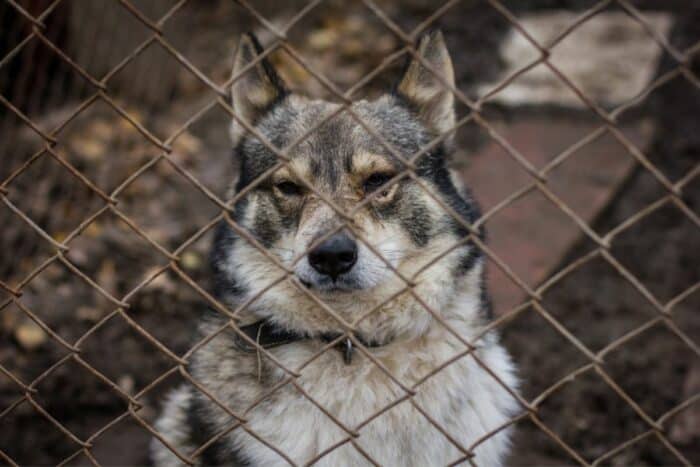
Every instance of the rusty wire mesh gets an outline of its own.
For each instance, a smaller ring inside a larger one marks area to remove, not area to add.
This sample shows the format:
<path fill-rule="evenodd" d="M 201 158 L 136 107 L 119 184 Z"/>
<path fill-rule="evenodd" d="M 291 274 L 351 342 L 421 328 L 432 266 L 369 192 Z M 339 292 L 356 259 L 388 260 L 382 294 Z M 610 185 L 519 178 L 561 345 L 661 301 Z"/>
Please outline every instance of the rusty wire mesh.
<path fill-rule="evenodd" d="M 368 311 L 354 323 L 347 322 L 310 292 L 295 278 L 294 274 L 230 217 L 234 204 L 289 160 L 287 154 L 321 125 L 343 111 L 377 139 L 383 139 L 348 106 L 358 91 L 380 72 L 408 54 L 435 73 L 413 47 L 417 38 L 460 0 L 448 0 L 411 31 L 402 30 L 373 0 L 361 1 L 399 40 L 402 47 L 345 92 L 316 70 L 287 39 L 288 32 L 323 0 L 310 1 L 282 26 L 274 25 L 246 0 L 237 1 L 274 38 L 255 62 L 280 49 L 323 86 L 326 92 L 344 105 L 286 148 L 277 148 L 239 117 L 229 103 L 228 90 L 239 74 L 217 84 L 164 36 L 163 29 L 188 0 L 180 0 L 154 20 L 130 0 L 113 0 L 149 30 L 147 38 L 100 78 L 89 73 L 47 35 L 45 21 L 62 1 L 54 0 L 39 15 L 32 15 L 17 0 L 5 0 L 22 18 L 27 32 L 0 62 L 0 70 L 28 45 L 37 41 L 49 48 L 71 71 L 84 79 L 88 89 L 75 109 L 47 130 L 0 93 L 0 104 L 42 140 L 42 148 L 19 165 L 0 184 L 2 203 L 14 213 L 14 222 L 24 223 L 50 247 L 51 255 L 17 283 L 0 282 L 7 297 L 0 303 L 0 310 L 15 305 L 66 351 L 66 355 L 31 381 L 25 381 L 0 364 L 0 372 L 17 386 L 22 395 L 0 413 L 0 421 L 21 404 L 28 404 L 80 448 L 60 463 L 67 464 L 82 456 L 95 465 L 100 464 L 90 451 L 97 438 L 125 419 L 133 419 L 163 443 L 169 444 L 140 413 L 144 396 L 173 374 L 178 374 L 225 411 L 236 422 L 191 453 L 172 451 L 189 465 L 212 443 L 231 430 L 244 430 L 294 466 L 296 462 L 247 426 L 246 413 L 283 386 L 291 385 L 337 424 L 348 436 L 303 462 L 310 466 L 341 445 L 350 443 L 373 465 L 379 464 L 354 441 L 362 435 L 362 427 L 400 402 L 411 404 L 463 454 L 452 463 L 480 464 L 472 450 L 499 431 L 527 418 L 576 462 L 584 465 L 601 463 L 647 437 L 656 437 L 682 465 L 692 464 L 667 437 L 667 420 L 700 400 L 698 392 L 657 418 L 647 413 L 605 369 L 605 356 L 651 327 L 660 324 L 684 342 L 688 352 L 700 355 L 699 345 L 674 322 L 674 308 L 700 288 L 700 281 L 663 303 L 610 252 L 616 237 L 666 204 L 674 205 L 699 229 L 700 218 L 683 199 L 683 190 L 700 175 L 699 163 L 674 183 L 619 129 L 619 117 L 645 99 L 654 90 L 680 75 L 700 89 L 700 80 L 687 65 L 700 50 L 700 43 L 679 51 L 645 21 L 644 15 L 627 0 L 605 0 L 595 3 L 549 43 L 538 43 L 520 24 L 517 16 L 498 0 L 489 0 L 484 8 L 494 8 L 540 54 L 536 60 L 502 80 L 497 86 L 474 102 L 454 86 L 448 88 L 469 111 L 450 132 L 470 122 L 479 126 L 531 176 L 531 183 L 503 200 L 471 225 L 436 195 L 414 172 L 414 162 L 447 135 L 442 135 L 407 159 L 383 140 L 382 145 L 406 167 L 385 185 L 390 186 L 405 177 L 410 178 L 471 233 L 457 245 L 449 245 L 431 264 L 465 242 L 473 242 L 527 297 L 523 303 L 495 319 L 481 334 L 497 329 L 528 308 L 539 314 L 584 356 L 589 363 L 564 376 L 532 400 L 527 400 L 498 380 L 519 402 L 522 411 L 509 422 L 465 447 L 455 440 L 414 398 L 422 383 L 460 358 L 472 358 L 493 377 L 498 379 L 473 351 L 475 346 L 456 332 L 414 290 L 413 277 L 405 277 L 385 259 L 386 265 L 405 282 L 405 288 L 388 299 L 407 293 L 463 344 L 463 351 L 437 367 L 417 383 L 409 386 L 392 375 L 352 333 L 354 327 L 383 305 Z M 404 395 L 358 426 L 346 426 L 312 398 L 297 381 L 304 368 L 286 368 L 262 347 L 258 349 L 288 375 L 242 413 L 236 413 L 215 397 L 190 374 L 187 365 L 191 355 L 218 334 L 230 328 L 253 346 L 259 346 L 236 327 L 239 312 L 281 281 L 289 281 L 335 318 L 345 334 L 327 345 L 309 360 L 308 364 L 346 337 L 402 389 Z M 655 78 L 637 98 L 610 111 L 603 109 L 549 60 L 551 49 L 609 4 L 616 4 L 647 29 L 652 39 L 677 63 L 671 70 Z M 507 141 L 482 113 L 482 106 L 520 76 L 539 64 L 547 67 L 598 117 L 599 127 L 539 169 Z M 601 236 L 547 186 L 548 174 L 580 148 L 604 134 L 610 134 L 626 148 L 630 155 L 664 187 L 666 194 Z M 597 248 L 567 265 L 538 287 L 530 287 L 476 235 L 477 229 L 500 211 L 532 191 L 541 193 L 571 219 Z M 604 260 L 656 309 L 656 316 L 613 341 L 597 353 L 589 348 L 543 305 L 542 295 L 566 276 L 596 258 Z M 172 156 L 173 145 L 205 112 L 218 106 L 278 155 L 278 163 L 230 200 L 223 199 Z M 597 374 L 646 424 L 648 429 L 593 459 L 585 459 L 537 415 L 541 404 L 575 377 L 591 372 Z M 187 121 L 163 139 L 146 127 L 111 95 L 110 87 L 116 76 L 154 44 L 162 49 L 215 94 Z M 96 102 L 105 103 L 157 150 L 158 154 L 111 191 L 104 191 L 56 150 L 65 127 Z M 283 272 L 256 296 L 233 311 L 212 296 L 181 265 L 181 254 L 222 220 L 226 221 L 240 236 L 261 250 Z M 165 162 L 219 208 L 219 213 L 176 248 L 169 249 L 153 238 L 120 208 L 120 195 L 143 173 L 159 162 Z M 130 316 L 130 299 L 168 270 L 178 276 L 218 312 L 230 318 L 225 327 L 192 346 L 185 354 L 176 354 Z M 115 296 L 67 258 L 72 242 L 103 214 L 112 213 L 168 260 L 166 264 L 153 270 L 124 296 Z M 44 157 L 52 159 L 101 200 L 99 208 L 58 241 L 9 197 L 17 178 Z M 129 409 L 85 438 L 78 437 L 37 401 L 37 385 L 70 360 L 88 371 L 124 400 Z M 53 264 L 61 264 L 104 298 L 114 308 L 75 341 L 67 341 L 21 300 L 25 286 Z M 171 368 L 137 392 L 124 389 L 81 356 L 81 344 L 114 317 L 119 317 L 170 359 Z M 365 199 L 349 212 L 343 211 L 305 179 L 305 185 L 346 221 L 314 242 L 310 249 L 344 227 L 376 254 L 372 245 L 349 221 L 355 212 L 371 200 Z M 16 462 L 0 449 L 0 458 L 13 466 Z"/>

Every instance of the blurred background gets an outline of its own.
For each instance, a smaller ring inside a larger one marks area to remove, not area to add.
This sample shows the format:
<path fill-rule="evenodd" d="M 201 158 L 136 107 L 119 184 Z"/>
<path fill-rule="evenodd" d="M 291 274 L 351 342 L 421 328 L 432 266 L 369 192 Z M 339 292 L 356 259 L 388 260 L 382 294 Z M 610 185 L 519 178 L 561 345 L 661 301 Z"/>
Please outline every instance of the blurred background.
<path fill-rule="evenodd" d="M 459 149 L 451 162 L 468 183 L 484 208 L 490 248 L 529 287 L 542 291 L 542 308 L 528 307 L 528 295 L 493 263 L 489 265 L 489 280 L 504 342 L 520 367 L 525 398 L 531 401 L 560 381 L 538 401 L 540 422 L 588 463 L 600 458 L 608 465 L 671 465 L 700 462 L 700 131 L 700 3 L 690 0 L 589 1 L 583 0 L 523 0 L 442 2 L 377 0 L 374 4 L 384 19 L 361 1 L 324 0 L 297 18 L 307 1 L 261 1 L 249 4 L 278 28 L 294 20 L 288 40 L 309 67 L 344 92 L 361 80 L 403 45 L 386 20 L 408 32 L 440 13 L 430 24 L 443 30 L 451 53 L 460 90 L 480 104 L 485 125 L 470 121 L 458 130 Z M 36 406 L 82 440 L 101 430 L 90 451 L 99 464 L 147 464 L 148 431 L 125 412 L 128 406 L 115 388 L 132 395 L 142 391 L 140 417 L 151 423 L 165 391 L 180 381 L 176 371 L 150 385 L 175 365 L 168 352 L 143 336 L 139 329 L 156 337 L 168 351 L 180 356 L 187 351 L 193 322 L 208 303 L 190 284 L 168 267 L 170 259 L 152 243 L 173 252 L 220 214 L 220 208 L 184 171 L 220 198 L 235 174 L 228 134 L 229 115 L 219 106 L 207 80 L 220 85 L 228 79 L 239 34 L 254 30 L 266 45 L 275 37 L 247 8 L 233 1 L 115 0 L 70 1 L 20 0 L 18 6 L 47 25 L 42 33 L 61 53 L 32 35 L 32 24 L 11 2 L 0 1 L 0 282 L 0 389 L 0 452 L 20 464 L 56 464 L 81 448 Z M 563 465 L 579 461 L 527 417 L 518 423 L 511 465 Z M 200 286 L 208 290 L 207 255 L 211 234 L 207 231 L 180 249 L 178 266 Z M 292 87 L 318 97 L 332 98 L 326 86 L 282 50 L 270 56 Z M 131 304 L 126 313 L 66 264 L 52 259 L 57 248 L 29 224 L 33 222 L 56 242 L 67 242 L 66 260 L 106 292 Z M 354 97 L 375 95 L 393 84 L 403 60 L 397 60 L 358 89 Z M 551 61 L 564 77 L 535 62 L 540 54 L 494 3 L 508 9 L 527 33 L 542 44 L 551 45 Z M 532 185 L 533 179 L 512 154 L 516 153 L 537 170 L 546 169 L 548 190 L 566 205 L 568 214 Z M 591 363 L 581 346 L 602 357 L 609 381 L 590 368 L 573 373 Z M 610 239 L 617 268 L 601 254 L 591 234 Z M 569 84 L 617 121 L 613 130 Z M 80 176 L 119 200 L 114 210 Z M 683 202 L 675 202 L 660 179 L 677 185 Z M 173 147 L 168 157 L 148 139 L 149 134 Z M 37 379 L 31 404 L 17 381 L 28 385 Z M 58 338 L 73 346 L 79 338 L 81 364 Z M 57 141 L 51 154 L 39 133 L 52 134 Z M 161 40 L 137 15 L 163 27 Z M 655 435 L 645 418 L 660 422 L 665 438 Z M 629 149 L 653 163 L 653 171 L 639 163 Z M 78 454 L 68 464 L 88 464 L 91 459 Z M 106 81 L 104 95 L 87 76 Z M 670 312 L 663 320 L 654 301 Z M 51 328 L 37 326 L 32 315 Z M 176 54 L 195 67 L 183 66 Z M 16 299 L 8 289 L 22 290 Z"/>

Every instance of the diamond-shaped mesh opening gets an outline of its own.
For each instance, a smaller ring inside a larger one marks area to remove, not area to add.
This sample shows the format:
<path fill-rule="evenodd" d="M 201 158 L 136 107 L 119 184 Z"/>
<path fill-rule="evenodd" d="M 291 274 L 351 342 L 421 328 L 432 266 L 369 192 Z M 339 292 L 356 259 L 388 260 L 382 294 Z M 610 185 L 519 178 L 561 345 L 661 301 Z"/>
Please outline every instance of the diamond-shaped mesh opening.
<path fill-rule="evenodd" d="M 203 300 L 202 305 L 207 304 L 211 305 L 208 300 L 199 293 L 195 288 L 199 288 L 210 291 L 212 284 L 209 274 L 210 270 L 209 257 L 209 250 L 215 237 L 216 226 L 210 223 L 203 227 L 178 248 L 178 254 L 180 259 L 178 263 L 179 270 L 173 278 L 177 284 L 193 283 L 194 287 L 191 285 L 183 288 L 180 292 L 184 293 L 183 297 L 188 297 L 192 300 Z"/>
<path fill-rule="evenodd" d="M 590 360 L 560 333 L 540 314 L 530 307 L 503 326 L 502 333 L 510 348 L 525 348 L 532 344 L 533 335 L 541 342 L 538 351 L 527 355 L 528 362 L 526 366 L 540 369 L 535 377 L 530 377 L 523 382 L 522 393 L 527 400 L 532 400 L 572 373 L 589 364 Z M 553 352 L 560 356 L 556 358 L 551 357 Z M 522 358 L 518 361 L 522 363 L 526 360 Z"/>
<path fill-rule="evenodd" d="M 236 158 L 232 154 L 231 141 L 229 133 L 231 116 L 220 105 L 208 104 L 197 109 L 197 113 L 193 113 L 189 118 L 190 123 L 186 128 L 173 126 L 170 130 L 169 138 L 174 138 L 172 143 L 173 153 L 170 158 L 180 164 L 200 182 L 209 189 L 216 187 L 226 187 L 234 178 L 237 162 Z M 222 190 L 213 190 L 218 197 L 222 195 Z"/>
<path fill-rule="evenodd" d="M 643 434 L 629 440 L 629 444 L 606 454 L 604 458 L 599 464 L 605 466 L 614 466 L 641 463 L 645 465 L 671 465 L 678 464 L 679 460 L 677 456 L 671 451 L 667 447 L 660 438 L 653 433 L 649 432 L 647 434 Z M 689 455 L 685 457 L 693 463 L 697 463 L 697 460 L 693 461 L 692 459 L 697 459 L 697 452 L 694 457 Z"/>
<path fill-rule="evenodd" d="M 240 31 L 243 27 L 250 28 L 254 20 L 238 5 L 234 3 L 222 3 L 211 9 L 199 9 L 196 4 L 188 2 L 181 6 L 166 23 L 164 30 L 164 37 L 167 42 L 180 53 L 193 65 L 200 70 L 209 78 L 219 84 L 229 79 L 236 36 L 235 31 Z M 196 89 L 199 85 L 191 74 L 182 74 L 182 69 L 177 71 L 182 87 L 182 91 L 191 91 Z M 207 31 L 202 35 L 193 36 L 182 33 L 185 28 Z"/>
<path fill-rule="evenodd" d="M 112 305 L 107 298 L 77 276 L 60 263 L 54 262 L 37 274 L 25 288 L 24 292 L 18 303 L 23 305 L 45 323 L 67 342 L 74 342 L 96 322 L 105 316 Z M 99 265 L 95 273 L 95 280 L 102 283 L 103 290 L 114 292 L 116 285 L 116 272 L 112 261 L 106 260 Z M 43 340 L 50 340 L 48 336 L 42 335 Z"/>
<path fill-rule="evenodd" d="M 190 349 L 195 329 L 196 320 L 210 312 L 211 305 L 191 286 L 177 274 L 169 269 L 158 275 L 160 268 L 154 268 L 147 271 L 141 279 L 146 284 L 129 297 L 130 308 L 126 313 L 129 319 L 169 351 L 176 355 L 183 355 Z M 201 259 L 193 251 L 183 255 L 182 268 L 184 274 L 197 276 L 201 276 Z M 121 323 L 113 329 L 107 329 L 99 332 L 130 332 L 132 327 L 119 316 L 113 319 Z M 200 279 L 201 284 L 195 284 L 207 290 L 210 286 L 205 279 Z M 158 364 L 174 364 L 172 360 L 163 360 L 159 358 Z M 131 345 L 145 345 L 145 341 L 142 337 Z M 156 365 L 148 368 L 149 374 L 157 369 L 166 370 Z M 128 347 L 118 351 L 130 354 Z M 100 338 L 92 343 L 96 346 Z M 137 371 L 137 366 L 131 370 Z"/>
<path fill-rule="evenodd" d="M 87 364 L 94 368 L 120 388 L 123 393 L 133 396 L 137 394 L 166 372 L 174 367 L 176 363 L 167 352 L 169 350 L 181 354 L 188 348 L 187 343 L 191 333 L 171 324 L 175 320 L 168 317 L 158 316 L 163 323 L 160 329 L 168 329 L 171 334 L 179 333 L 169 339 L 163 339 L 163 333 L 153 332 L 156 327 L 153 323 L 139 322 L 139 310 L 129 312 L 126 319 L 122 314 L 116 314 L 110 320 L 100 324 L 88 337 L 81 342 L 81 356 Z M 125 396 L 110 387 L 110 391 L 94 392 L 93 397 L 110 397 L 114 393 L 108 408 L 114 412 L 122 409 L 120 396 Z M 123 357 L 130 354 L 152 354 L 147 364 L 133 362 Z M 100 344 L 105 341 L 116 342 L 108 349 L 103 349 Z M 132 324 L 134 321 L 143 331 L 139 333 Z M 143 330 L 152 335 L 155 341 L 144 335 Z M 159 345 L 165 345 L 166 351 L 160 350 Z"/>
<path fill-rule="evenodd" d="M 146 464 L 149 460 L 148 454 L 151 435 L 144 427 L 128 415 L 120 419 L 106 429 L 103 428 L 113 422 L 116 415 L 111 413 L 100 416 L 96 416 L 86 428 L 86 432 L 97 433 L 100 429 L 99 436 L 92 441 L 92 446 L 89 451 L 91 459 L 82 451 L 70 460 L 69 464 L 87 464 L 92 462 L 92 459 L 101 465 L 139 465 Z M 146 414 L 147 410 L 145 407 L 138 412 L 141 416 Z M 123 449 L 123 446 L 129 446 L 131 449 Z M 151 408 L 151 413 L 155 412 Z"/>
<path fill-rule="evenodd" d="M 65 40 L 61 47 L 78 65 L 95 78 L 103 77 L 150 36 L 150 30 L 134 16 L 120 3 L 107 0 L 98 0 L 83 7 L 78 8 L 70 2 L 61 3 L 50 16 L 64 17 L 68 23 L 67 28 L 72 32 L 75 28 L 71 25 L 82 24 L 78 31 L 65 34 Z M 163 14 L 172 2 L 168 0 L 156 0 L 142 5 L 142 12 L 147 16 L 158 13 L 159 9 Z M 137 58 L 143 68 L 146 64 L 145 60 Z M 83 47 L 84 43 L 90 43 L 92 47 Z M 120 86 L 126 86 L 127 82 L 121 81 Z"/>
<path fill-rule="evenodd" d="M 662 301 L 668 301 L 700 280 L 698 270 L 688 263 L 689 259 L 685 252 L 700 249 L 700 227 L 673 203 L 666 203 L 617 236 L 612 251 L 625 267 L 635 274 L 649 290 Z M 660 274 L 654 263 L 646 264 L 640 259 L 652 244 L 656 248 L 660 257 L 678 264 L 679 268 L 668 274 Z M 653 228 L 661 230 L 659 234 L 649 235 Z"/>
<path fill-rule="evenodd" d="M 11 434 L 4 437 L 1 449 L 15 464 L 57 464 L 68 455 L 80 448 L 79 444 L 71 439 L 28 402 L 24 401 L 11 412 L 0 419 L 0 427 L 4 433 Z M 46 438 L 46 447 L 40 450 L 36 450 L 36 439 L 17 435 L 31 429 L 36 431 Z"/>
<path fill-rule="evenodd" d="M 468 186 L 473 186 L 476 179 L 490 180 L 485 185 L 486 189 L 474 194 L 479 200 L 485 213 L 496 206 L 502 201 L 512 194 L 526 188 L 532 180 L 526 169 L 507 148 L 492 139 L 484 128 L 474 121 L 469 121 L 460 127 L 456 134 L 459 149 L 453 157 L 453 166 L 464 179 Z M 508 124 L 494 124 L 496 129 L 510 141 L 512 137 L 512 128 Z M 515 150 L 524 149 L 524 153 L 520 153 L 527 159 L 534 151 L 522 146 Z M 508 185 L 498 183 L 504 176 L 508 176 Z M 465 117 L 469 114 L 465 110 Z"/>
<path fill-rule="evenodd" d="M 74 106 L 70 110 L 81 110 L 78 114 L 61 127 L 61 143 L 55 151 L 61 155 L 86 177 L 93 185 L 107 193 L 116 188 L 141 167 L 157 155 L 159 150 L 129 121 L 125 118 L 107 102 L 99 99 L 91 102 L 87 108 Z M 125 107 L 125 111 L 136 122 L 141 123 L 145 117 L 134 108 Z M 67 116 L 61 123 L 67 120 Z"/>
<path fill-rule="evenodd" d="M 540 406 L 539 415 L 544 423 L 548 426 L 585 459 L 589 462 L 627 440 L 628 438 L 646 431 L 649 427 L 629 405 L 607 385 L 595 371 L 590 371 L 577 377 L 575 381 L 555 393 Z M 608 433 L 602 433 L 597 427 L 606 422 L 610 422 L 626 426 L 615 437 Z"/>
<path fill-rule="evenodd" d="M 609 344 L 657 315 L 655 308 L 640 294 L 638 290 L 622 278 L 610 265 L 600 258 L 594 258 L 562 279 L 558 285 L 548 290 L 544 297 L 544 304 L 553 317 L 564 325 L 587 346 L 594 351 L 600 351 Z M 613 295 L 617 298 L 614 303 L 608 298 Z"/>
<path fill-rule="evenodd" d="M 557 259 L 553 255 L 553 251 L 559 251 L 581 234 L 570 218 L 559 210 L 539 191 L 530 191 L 495 213 L 485 224 L 491 236 L 489 244 L 496 255 L 510 267 L 513 273 L 532 288 L 550 274 Z M 488 272 L 490 282 L 497 291 L 493 301 L 497 310 L 506 311 L 521 303 L 527 296 L 523 288 L 512 280 L 506 272 L 490 261 Z M 537 221 L 532 216 L 537 212 L 544 220 Z"/>
<path fill-rule="evenodd" d="M 210 83 L 206 82 L 191 69 L 183 66 L 177 58 L 161 44 L 157 42 L 150 42 L 136 57 L 117 70 L 110 78 L 110 83 L 115 82 L 114 88 L 109 95 L 121 103 L 127 112 L 135 118 L 158 137 L 164 139 L 168 136 L 170 127 L 181 124 L 202 105 L 204 97 L 209 96 L 213 99 L 216 95 L 211 90 Z M 139 85 L 131 84 L 134 76 L 139 76 Z M 128 86 L 119 86 L 119 82 L 129 82 Z M 226 67 L 230 68 L 230 63 L 226 61 Z"/>
<path fill-rule="evenodd" d="M 86 439 L 90 434 L 87 424 L 70 416 L 75 411 L 87 412 L 91 410 L 108 410 L 112 407 L 126 409 L 126 403 L 110 385 L 95 373 L 72 359 L 68 359 L 64 364 L 59 366 L 38 384 L 35 387 L 37 392 L 33 399 L 55 419 L 80 439 Z"/>
<path fill-rule="evenodd" d="M 130 218 L 151 238 L 168 248 L 174 249 L 196 232 L 200 227 L 206 224 L 221 211 L 213 202 L 184 177 L 168 161 L 160 160 L 119 194 L 119 208 Z M 180 151 L 175 157 L 182 159 L 178 162 L 189 169 L 196 169 L 192 156 Z M 225 160 L 223 164 L 230 165 L 230 160 Z M 193 223 L 185 222 L 185 219 L 193 220 Z M 143 198 L 150 200 L 144 203 Z M 192 173 L 196 177 L 200 174 Z"/>
<path fill-rule="evenodd" d="M 64 430 L 47 420 L 48 426 L 41 420 L 43 407 L 36 408 L 35 392 L 29 393 L 28 385 L 36 385 L 69 358 L 67 350 L 49 338 L 50 331 L 28 318 L 26 314 L 22 314 L 11 306 L 4 309 L 4 325 L 3 336 L 8 345 L 3 348 L 0 360 L 3 376 L 0 380 L 0 404 L 3 422 L 18 427 L 32 425 L 39 427 L 50 438 L 63 446 L 70 444 L 70 440 L 66 443 L 57 440 Z M 29 446 L 20 439 L 11 439 L 14 435 L 7 436 L 8 442 L 5 454 L 12 456 L 12 452 L 21 456 L 26 455 Z M 23 430 L 11 430 L 3 427 L 5 433 L 19 434 Z M 26 307 L 19 309 L 26 313 Z"/>
<path fill-rule="evenodd" d="M 557 432 L 548 433 L 553 427 L 545 424 L 538 418 L 535 422 L 528 417 L 518 424 L 514 437 L 514 450 L 511 455 L 513 459 L 517 459 L 524 465 L 540 465 L 545 466 L 568 465 L 580 465 L 585 462 L 561 437 Z"/>
<path fill-rule="evenodd" d="M 16 10 L 9 5 L 4 5 L 0 14 L 8 26 L 7 35 L 3 35 L 3 46 L 2 56 L 5 61 L 0 86 L 3 96 L 21 112 L 32 117 L 39 117 L 38 125 L 42 127 L 48 123 L 52 109 L 59 105 L 84 97 L 95 90 L 78 72 L 53 49 L 51 45 L 59 48 L 67 47 L 68 30 L 70 22 L 70 13 L 59 5 L 45 20 L 46 28 L 42 36 L 50 45 L 36 36 L 29 39 L 31 31 L 31 24 L 17 14 Z M 63 93 L 62 89 L 71 89 L 71 93 Z M 71 53 L 67 50 L 66 55 L 71 57 Z"/>
<path fill-rule="evenodd" d="M 697 342 L 693 342 L 698 335 L 697 326 L 689 328 L 686 332 L 680 331 L 680 336 L 661 322 L 645 330 L 627 341 L 620 347 L 611 351 L 606 358 L 607 368 L 611 376 L 620 382 L 621 387 L 634 399 L 639 406 L 655 420 L 682 402 L 685 395 L 683 385 L 686 381 L 692 379 L 692 373 L 700 362 L 700 356 L 695 352 L 699 349 Z M 636 378 L 630 375 L 648 375 L 649 373 L 657 376 L 652 379 L 644 377 Z M 689 378 L 679 378 L 672 375 L 683 375 Z M 642 353 L 641 349 L 652 349 Z"/>
<path fill-rule="evenodd" d="M 304 57 L 313 68 L 331 79 L 339 89 L 346 90 L 356 85 L 377 67 L 401 45 L 394 34 L 387 30 L 380 20 L 368 13 L 364 5 L 360 1 L 344 8 L 332 3 L 321 4 L 292 28 L 291 33 L 297 38 L 295 44 L 300 49 L 305 51 Z M 355 96 L 358 97 L 393 84 L 392 75 L 384 73 L 374 78 L 368 87 Z M 328 92 L 324 89 L 318 89 L 316 83 L 310 83 L 303 70 L 296 71 L 290 66 L 291 79 L 312 92 L 317 91 Z"/>
<path fill-rule="evenodd" d="M 593 219 L 599 215 L 634 173 L 637 164 L 626 148 L 610 133 L 599 127 L 589 133 L 593 138 L 570 155 L 548 173 L 548 185 L 556 196 L 581 219 Z M 623 134 L 638 147 L 643 149 L 647 147 L 653 134 L 653 126 L 649 120 L 637 120 L 631 122 L 622 128 Z M 586 129 L 591 129 L 599 126 L 596 124 Z M 605 232 L 595 231 L 600 235 Z"/>
<path fill-rule="evenodd" d="M 42 230 L 57 241 L 62 241 L 87 218 L 96 213 L 103 203 L 98 194 L 68 171 L 66 167 L 48 154 L 44 155 L 16 177 L 9 186 L 8 200 Z M 66 152 L 59 148 L 54 151 L 59 157 Z M 70 154 L 66 159 L 70 161 Z M 78 165 L 81 161 L 75 161 Z"/>
<path fill-rule="evenodd" d="M 148 240 L 138 233 L 122 218 L 107 211 L 90 224 L 84 233 L 70 243 L 70 249 L 66 256 L 71 263 L 114 297 L 120 297 L 129 292 L 142 281 L 148 270 L 165 263 L 167 259 L 164 252 L 156 247 L 157 243 Z M 112 245 L 108 256 L 95 247 L 103 241 Z M 117 271 L 127 267 L 134 272 L 131 277 L 124 277 Z"/>
<path fill-rule="evenodd" d="M 3 309 L 3 334 L 8 345 L 4 349 L 0 364 L 7 371 L 13 375 L 14 379 L 7 378 L 3 380 L 3 389 L 8 391 L 3 401 L 3 408 L 9 407 L 23 389 L 18 383 L 28 385 L 58 362 L 69 355 L 69 351 L 55 336 L 61 337 L 61 329 L 53 329 L 40 315 L 37 308 L 29 308 L 24 302 L 19 305 L 12 303 Z M 39 319 L 41 324 L 31 317 Z"/>

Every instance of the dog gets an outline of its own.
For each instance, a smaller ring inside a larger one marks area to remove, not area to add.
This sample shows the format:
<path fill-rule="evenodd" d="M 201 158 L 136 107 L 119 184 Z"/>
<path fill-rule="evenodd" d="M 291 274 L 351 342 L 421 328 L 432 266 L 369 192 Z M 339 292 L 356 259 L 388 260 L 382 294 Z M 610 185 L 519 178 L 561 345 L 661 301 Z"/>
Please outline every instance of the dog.
<path fill-rule="evenodd" d="M 236 312 L 236 321 L 218 309 L 204 312 L 197 328 L 198 347 L 189 360 L 188 371 L 196 383 L 177 388 L 166 399 L 151 448 L 155 466 L 179 465 L 187 461 L 200 465 L 263 466 L 313 463 L 324 466 L 422 466 L 445 465 L 471 456 L 471 463 L 484 466 L 502 466 L 510 447 L 510 421 L 518 407 L 516 367 L 494 331 L 489 329 L 491 306 L 484 282 L 485 256 L 475 244 L 469 227 L 480 218 L 479 206 L 447 164 L 455 142 L 454 69 L 441 32 L 423 34 L 394 89 L 373 100 L 356 101 L 343 110 L 338 103 L 314 100 L 290 91 L 252 34 L 242 36 L 235 59 L 231 89 L 234 120 L 231 130 L 239 174 L 230 194 L 237 200 L 230 216 L 218 225 L 211 256 L 215 297 Z"/>

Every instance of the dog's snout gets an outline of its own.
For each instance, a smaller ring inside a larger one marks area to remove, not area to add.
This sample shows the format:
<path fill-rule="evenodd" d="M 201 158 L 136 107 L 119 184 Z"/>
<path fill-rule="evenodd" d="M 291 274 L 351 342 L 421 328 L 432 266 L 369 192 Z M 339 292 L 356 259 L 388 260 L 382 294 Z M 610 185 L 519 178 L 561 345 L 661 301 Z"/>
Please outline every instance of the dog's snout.
<path fill-rule="evenodd" d="M 310 252 L 308 256 L 309 262 L 314 269 L 322 274 L 330 276 L 334 280 L 340 275 L 348 271 L 353 267 L 357 260 L 357 242 L 344 233 L 340 233 L 332 236 L 319 245 Z"/>

